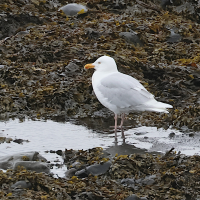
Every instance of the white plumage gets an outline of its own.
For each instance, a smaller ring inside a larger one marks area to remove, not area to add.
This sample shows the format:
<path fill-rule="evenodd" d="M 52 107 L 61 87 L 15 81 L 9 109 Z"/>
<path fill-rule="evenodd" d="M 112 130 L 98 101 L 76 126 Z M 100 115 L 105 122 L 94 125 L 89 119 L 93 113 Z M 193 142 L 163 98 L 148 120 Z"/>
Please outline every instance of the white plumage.
<path fill-rule="evenodd" d="M 115 134 L 117 131 L 117 122 L 116 122 L 118 114 L 122 114 L 122 121 L 120 126 L 122 127 L 123 123 L 123 118 L 125 113 L 129 113 L 135 111 L 148 111 L 163 112 L 168 113 L 167 108 L 172 108 L 172 106 L 168 104 L 156 101 L 153 95 L 147 91 L 139 81 L 132 77 L 128 75 L 119 72 L 116 64 L 113 58 L 106 56 L 102 56 L 96 60 L 93 64 L 89 64 L 85 65 L 86 69 L 94 67 L 95 71 L 92 77 L 92 83 L 93 89 L 99 101 L 106 107 L 115 113 Z"/>

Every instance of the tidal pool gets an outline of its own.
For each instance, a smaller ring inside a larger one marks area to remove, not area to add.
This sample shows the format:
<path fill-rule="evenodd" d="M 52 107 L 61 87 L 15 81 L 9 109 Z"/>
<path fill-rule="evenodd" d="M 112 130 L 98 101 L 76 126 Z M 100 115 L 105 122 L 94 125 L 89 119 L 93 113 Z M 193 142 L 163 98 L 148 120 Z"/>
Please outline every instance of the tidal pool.
<path fill-rule="evenodd" d="M 105 132 L 92 129 L 82 125 L 78 125 L 73 122 L 57 122 L 50 120 L 42 121 L 44 120 L 34 120 L 26 119 L 22 122 L 18 119 L 5 121 L 0 121 L 0 137 L 5 137 L 15 139 L 21 139 L 25 140 L 21 145 L 12 141 L 9 143 L 0 143 L 0 156 L 10 155 L 18 153 L 33 151 L 37 151 L 49 161 L 53 163 L 63 164 L 63 158 L 55 153 L 49 153 L 51 151 L 70 149 L 84 149 L 84 150 L 95 147 L 102 147 L 108 151 L 111 155 L 120 154 L 147 153 L 159 153 L 161 154 L 174 147 L 177 152 L 179 151 L 187 155 L 200 154 L 200 133 L 183 133 L 177 130 L 169 129 L 165 130 L 161 128 L 141 126 L 134 128 L 130 128 L 125 131 L 125 139 L 121 139 L 121 132 L 118 133 L 118 143 L 114 143 L 114 131 L 105 131 Z M 52 170 L 53 173 L 62 176 L 66 170 L 65 165 L 63 168 L 55 167 Z"/>

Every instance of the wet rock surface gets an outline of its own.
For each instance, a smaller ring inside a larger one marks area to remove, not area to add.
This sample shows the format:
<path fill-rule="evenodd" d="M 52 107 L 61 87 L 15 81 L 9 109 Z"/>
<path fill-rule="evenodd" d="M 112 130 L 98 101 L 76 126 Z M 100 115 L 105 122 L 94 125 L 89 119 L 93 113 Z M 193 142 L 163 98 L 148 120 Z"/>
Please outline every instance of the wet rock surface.
<path fill-rule="evenodd" d="M 0 162 L 0 168 L 5 170 L 10 169 L 18 169 L 19 167 L 23 167 L 28 170 L 32 170 L 32 171 L 49 173 L 50 171 L 49 163 L 48 165 L 46 162 L 47 160 L 43 157 L 37 152 L 27 152 L 25 153 L 21 153 L 10 156 L 7 156 L 1 157 Z"/>
<path fill-rule="evenodd" d="M 110 162 L 106 162 L 104 163 L 103 163 L 91 165 L 82 170 L 77 171 L 75 174 L 76 176 L 81 177 L 85 177 L 89 175 L 90 174 L 94 175 L 95 176 L 103 174 L 108 171 L 108 170 L 111 165 L 111 163 Z"/>
<path fill-rule="evenodd" d="M 92 172 L 83 177 L 73 176 L 66 178 L 54 178 L 50 175 L 43 173 L 38 173 L 20 168 L 14 170 L 10 169 L 5 172 L 0 171 L 0 183 L 2 187 L 0 195 L 1 199 L 8 199 L 12 198 L 17 199 L 24 199 L 28 196 L 31 199 L 96 199 L 111 199 L 115 200 L 124 199 L 130 200 L 135 199 L 139 200 L 154 199 L 191 199 L 191 200 L 199 198 L 199 174 L 200 156 L 196 155 L 189 157 L 179 153 L 177 153 L 172 149 L 161 156 L 146 154 L 139 155 L 137 154 L 111 156 L 101 148 L 100 147 L 82 151 L 84 150 L 65 150 L 65 165 L 67 165 L 69 171 L 73 169 L 77 170 L 110 163 L 110 167 L 102 173 L 101 168 L 96 170 L 100 172 L 93 176 Z"/>

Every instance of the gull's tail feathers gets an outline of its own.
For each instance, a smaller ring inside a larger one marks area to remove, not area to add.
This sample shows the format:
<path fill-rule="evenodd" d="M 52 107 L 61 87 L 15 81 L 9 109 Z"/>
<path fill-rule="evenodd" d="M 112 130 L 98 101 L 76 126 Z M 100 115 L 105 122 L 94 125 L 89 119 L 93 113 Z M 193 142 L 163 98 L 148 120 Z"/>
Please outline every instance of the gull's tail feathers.
<path fill-rule="evenodd" d="M 157 100 L 153 99 L 149 101 L 144 104 L 144 105 L 146 108 L 145 110 L 157 112 L 160 112 L 169 113 L 167 109 L 169 108 L 173 108 L 173 106 L 169 104 L 164 103 L 156 101 Z"/>

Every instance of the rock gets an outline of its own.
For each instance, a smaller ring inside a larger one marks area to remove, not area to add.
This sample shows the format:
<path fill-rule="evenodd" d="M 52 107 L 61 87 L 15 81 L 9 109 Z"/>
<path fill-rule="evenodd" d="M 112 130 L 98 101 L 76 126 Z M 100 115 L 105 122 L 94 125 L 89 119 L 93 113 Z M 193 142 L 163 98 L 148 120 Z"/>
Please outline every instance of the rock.
<path fill-rule="evenodd" d="M 65 68 L 65 72 L 66 74 L 70 73 L 74 73 L 78 71 L 79 70 L 79 66 L 72 62 L 70 62 Z"/>
<path fill-rule="evenodd" d="M 193 133 L 189 133 L 189 137 L 194 137 L 196 135 Z"/>
<path fill-rule="evenodd" d="M 78 12 L 81 12 L 81 14 L 86 12 L 89 10 L 86 8 L 87 7 L 80 4 L 75 3 L 71 3 L 69 4 L 68 4 L 58 9 L 60 10 L 58 11 L 62 10 L 65 14 L 69 16 L 73 16 L 80 13 Z"/>
<path fill-rule="evenodd" d="M 72 168 L 68 170 L 65 172 L 65 177 L 68 179 L 75 175 L 75 174 L 77 170 L 78 169 Z"/>
<path fill-rule="evenodd" d="M 76 195 L 76 199 L 78 200 L 79 199 L 83 199 L 81 200 L 85 199 L 89 200 L 93 200 L 100 199 L 97 197 L 100 197 L 92 192 L 83 192 L 80 194 Z"/>
<path fill-rule="evenodd" d="M 164 8 L 166 8 L 167 5 L 172 5 L 173 4 L 173 0 L 160 0 L 161 2 L 161 6 Z"/>
<path fill-rule="evenodd" d="M 110 167 L 112 163 L 110 161 L 100 164 L 96 164 L 89 166 L 82 170 L 77 171 L 75 174 L 76 176 L 81 177 L 81 178 L 86 177 L 90 174 L 91 174 L 95 176 L 101 175 L 107 172 Z"/>
<path fill-rule="evenodd" d="M 133 178 L 132 179 L 130 178 L 122 179 L 121 182 L 122 184 L 127 186 L 130 187 L 135 188 L 136 183 L 137 184 L 142 185 L 151 185 L 156 181 L 154 180 L 156 177 L 156 175 L 149 175 L 151 176 L 147 176 L 143 179 L 137 179 L 137 180 Z"/>
<path fill-rule="evenodd" d="M 134 44 L 136 46 L 143 46 L 143 43 L 142 42 L 136 33 L 132 32 L 123 32 L 119 33 L 119 36 L 125 39 L 126 41 L 127 42 L 131 44 Z"/>
<path fill-rule="evenodd" d="M 3 69 L 5 66 L 4 65 L 0 65 L 0 69 Z"/>
<path fill-rule="evenodd" d="M 89 172 L 85 169 L 84 169 L 77 171 L 75 174 L 75 176 L 78 176 L 80 178 L 84 178 L 88 176 L 89 174 Z"/>
<path fill-rule="evenodd" d="M 0 143 L 4 143 L 6 141 L 6 137 L 0 137 Z"/>
<path fill-rule="evenodd" d="M 15 36 L 19 37 L 23 37 L 25 35 L 29 34 L 29 31 L 25 30 L 27 31 L 22 31 L 18 32 Z"/>
<path fill-rule="evenodd" d="M 143 186 L 144 185 L 148 185 L 148 186 L 153 184 L 155 181 L 154 179 L 156 178 L 156 175 L 149 175 L 151 176 L 146 176 L 142 181 Z"/>
<path fill-rule="evenodd" d="M 62 156 L 63 154 L 62 150 L 58 150 L 57 149 L 56 154 Z"/>
<path fill-rule="evenodd" d="M 127 179 L 122 179 L 121 182 L 123 185 L 124 183 L 129 185 L 130 184 L 134 184 L 135 182 L 135 178 L 129 179 L 131 178 L 125 178 Z"/>
<path fill-rule="evenodd" d="M 173 132 L 171 132 L 168 137 L 170 138 L 174 138 L 175 137 L 175 133 Z"/>
<path fill-rule="evenodd" d="M 148 133 L 144 132 L 135 132 L 134 134 L 139 136 L 140 135 L 146 135 Z"/>
<path fill-rule="evenodd" d="M 134 194 L 132 194 L 132 195 L 125 199 L 126 200 L 139 200 L 141 199 Z"/>
<path fill-rule="evenodd" d="M 78 169 L 83 165 L 81 163 L 76 161 L 77 162 L 72 163 L 71 166 L 77 169 Z"/>
<path fill-rule="evenodd" d="M 26 142 L 28 142 L 28 140 L 19 139 L 16 139 L 12 141 L 19 144 L 21 144 L 25 141 Z"/>
<path fill-rule="evenodd" d="M 123 179 L 121 180 L 121 184 L 122 184 L 126 186 L 133 188 L 135 187 L 135 179 L 134 178 L 130 179 L 132 178 L 125 178 L 127 179 Z"/>
<path fill-rule="evenodd" d="M 94 29 L 90 28 L 86 28 L 85 30 L 87 35 L 90 39 L 95 39 L 96 40 L 101 36 L 101 32 L 97 31 Z"/>
<path fill-rule="evenodd" d="M 48 161 L 37 152 L 23 152 L 25 153 L 20 153 L 9 156 L 5 156 L 1 158 L 0 163 L 0 168 L 5 170 L 10 169 L 16 169 L 19 165 L 31 170 L 34 170 L 35 167 L 35 171 L 43 171 L 48 173 L 49 171 L 48 166 L 44 162 Z"/>
<path fill-rule="evenodd" d="M 188 195 L 190 199 L 199 199 L 199 177 L 200 155 L 186 156 L 171 150 L 163 157 L 147 154 L 140 154 L 142 155 L 133 154 L 116 156 L 112 157 L 112 164 L 109 168 L 109 172 L 102 174 L 98 177 L 92 175 L 88 176 L 83 179 L 73 174 L 76 170 L 75 167 L 68 171 L 69 176 L 56 178 L 46 173 L 37 173 L 20 168 L 16 170 L 12 170 L 0 171 L 1 190 L 0 195 L 0 199 L 42 199 L 59 199 L 57 200 L 86 199 L 90 200 L 99 199 L 118 199 L 133 200 L 162 199 L 172 199 L 175 195 L 177 200 L 187 199 Z M 103 166 L 99 164 L 91 165 L 93 161 L 100 162 L 108 159 L 102 156 L 103 151 L 100 147 L 87 150 L 66 150 L 67 159 L 65 163 L 67 167 L 71 167 L 71 162 L 75 163 L 84 164 L 90 165 L 87 168 L 90 168 L 94 166 Z M 157 177 L 157 181 L 153 184 L 148 181 L 153 180 Z M 130 186 L 135 184 L 135 188 Z M 189 190 L 184 189 L 189 187 Z M 132 194 L 134 190 L 135 194 Z M 108 164 L 109 162 L 104 163 Z"/>
<path fill-rule="evenodd" d="M 171 34 L 170 35 L 167 40 L 168 43 L 173 43 L 180 42 L 182 38 L 180 34 L 174 32 L 174 30 L 170 29 Z"/>
<path fill-rule="evenodd" d="M 5 18 L 6 20 L 0 18 L 0 36 L 0 40 L 6 37 L 14 35 L 17 30 L 22 27 L 26 25 L 26 24 L 33 23 L 39 24 L 43 22 L 42 18 L 39 18 L 30 14 L 26 13 L 20 14 L 7 14 Z"/>
<path fill-rule="evenodd" d="M 147 200 L 147 198 L 146 197 L 142 197 L 140 198 L 134 194 L 125 199 L 126 200 Z"/>
<path fill-rule="evenodd" d="M 95 176 L 100 175 L 106 173 L 109 169 L 112 163 L 109 161 L 101 164 L 95 164 L 90 166 L 86 168 L 90 175 L 91 174 Z"/>
<path fill-rule="evenodd" d="M 8 143 L 9 143 L 14 140 L 11 138 L 6 138 L 5 142 Z"/>
<path fill-rule="evenodd" d="M 17 161 L 19 162 L 15 162 L 14 166 L 14 170 L 17 170 L 17 168 L 22 166 L 23 167 L 27 170 L 29 170 L 34 171 L 38 173 L 42 172 L 49 173 L 50 171 L 50 169 L 49 164 L 41 162 L 35 161 Z"/>
<path fill-rule="evenodd" d="M 31 183 L 23 180 L 21 181 L 17 181 L 15 184 L 11 185 L 11 187 L 12 189 L 17 188 L 22 188 L 26 189 L 27 188 L 31 188 L 32 184 L 31 186 Z"/>

